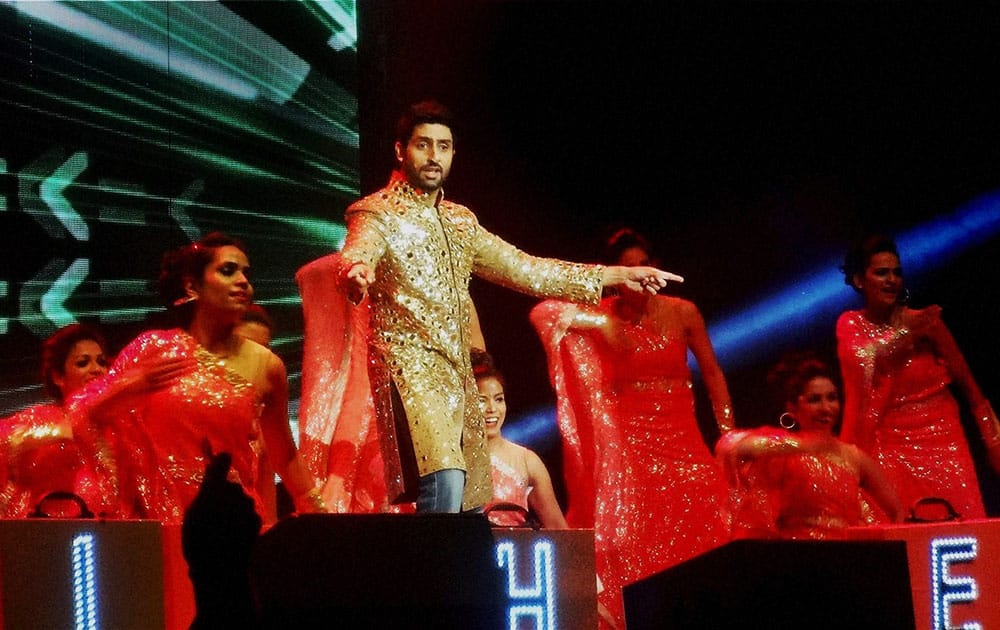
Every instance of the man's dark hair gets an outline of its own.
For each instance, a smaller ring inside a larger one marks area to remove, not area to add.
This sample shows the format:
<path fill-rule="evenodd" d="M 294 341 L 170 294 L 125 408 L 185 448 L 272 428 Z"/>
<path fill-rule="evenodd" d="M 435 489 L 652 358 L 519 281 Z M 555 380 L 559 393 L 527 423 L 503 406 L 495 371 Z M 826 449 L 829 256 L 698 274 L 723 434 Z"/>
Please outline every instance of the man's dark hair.
<path fill-rule="evenodd" d="M 454 118 L 450 110 L 442 104 L 434 100 L 425 100 L 411 105 L 398 120 L 396 131 L 396 139 L 402 146 L 406 146 L 409 141 L 416 126 L 423 124 L 441 124 L 450 128 L 454 136 L 453 122 Z"/>

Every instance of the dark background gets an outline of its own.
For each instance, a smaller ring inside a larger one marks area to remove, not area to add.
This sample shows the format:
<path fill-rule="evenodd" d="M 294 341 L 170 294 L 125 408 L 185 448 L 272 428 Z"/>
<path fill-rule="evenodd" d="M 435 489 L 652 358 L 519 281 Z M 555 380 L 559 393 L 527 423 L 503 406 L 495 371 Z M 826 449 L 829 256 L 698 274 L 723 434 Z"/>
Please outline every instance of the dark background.
<path fill-rule="evenodd" d="M 408 103 L 431 96 L 447 103 L 457 114 L 455 159 L 447 196 L 472 208 L 485 226 L 529 252 L 581 261 L 593 260 L 608 226 L 625 223 L 642 231 L 657 245 L 664 267 L 686 276 L 686 283 L 669 290 L 698 304 L 708 324 L 757 302 L 791 278 L 835 262 L 851 243 L 872 230 L 896 234 L 945 216 L 976 197 L 1000 188 L 1000 101 L 994 87 L 1000 64 L 996 10 L 938 3 L 748 3 L 432 2 L 378 1 L 359 4 L 359 105 L 362 194 L 381 187 L 391 170 L 393 121 Z M 998 238 L 994 235 L 907 280 L 917 306 L 937 302 L 988 397 L 1000 395 L 997 369 Z M 526 317 L 535 300 L 474 279 L 472 288 L 490 351 L 507 374 L 510 418 L 553 402 L 542 349 Z M 833 354 L 835 314 L 786 322 L 790 334 L 735 365 L 722 358 L 740 425 L 755 425 L 773 419 L 763 391 L 765 373 L 784 350 L 808 348 Z M 996 475 L 983 466 L 980 473 L 991 514 L 1000 513 Z M 558 444 L 543 440 L 536 444 L 560 485 Z M 698 415 L 705 426 L 712 421 L 702 391 Z M 844 286 L 844 309 L 859 306 L 852 291 Z M 974 455 L 983 463 L 981 440 L 973 433 Z"/>

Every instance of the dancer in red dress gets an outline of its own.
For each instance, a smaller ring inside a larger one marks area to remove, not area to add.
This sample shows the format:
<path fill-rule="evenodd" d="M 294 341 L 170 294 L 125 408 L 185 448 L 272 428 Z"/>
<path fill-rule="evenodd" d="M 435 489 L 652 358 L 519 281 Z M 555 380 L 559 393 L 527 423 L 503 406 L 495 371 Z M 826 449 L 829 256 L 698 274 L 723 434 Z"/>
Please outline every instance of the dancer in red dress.
<path fill-rule="evenodd" d="M 563 442 L 564 472 L 569 498 L 567 520 L 572 527 L 594 527 L 598 574 L 604 586 L 601 600 L 621 625 L 624 616 L 621 587 L 716 547 L 729 537 L 720 512 L 728 491 L 697 423 L 687 352 L 692 349 L 704 376 L 721 432 L 731 430 L 733 420 L 728 392 L 699 312 L 691 302 L 668 296 L 620 295 L 605 298 L 598 307 L 588 308 L 549 300 L 532 309 L 531 318 L 547 351 L 552 382 L 557 394 L 557 415 Z M 643 265 L 648 258 L 648 245 L 629 234 L 630 243 L 608 263 Z"/>
<path fill-rule="evenodd" d="M 965 518 L 985 518 L 985 511 L 973 461 L 960 421 L 958 404 L 947 387 L 953 382 L 966 396 L 985 444 L 993 470 L 1000 471 L 1000 429 L 995 412 L 977 384 L 962 353 L 942 319 L 938 305 L 916 310 L 905 305 L 901 261 L 894 241 L 882 236 L 868 237 L 848 253 L 843 267 L 845 282 L 865 297 L 864 309 L 844 312 L 837 322 L 838 353 L 843 376 L 845 403 L 842 438 L 874 456 L 891 480 L 905 505 L 910 505 L 924 497 L 944 498 Z"/>
<path fill-rule="evenodd" d="M 267 348 L 236 333 L 236 327 L 254 294 L 249 279 L 249 263 L 242 244 L 217 232 L 165 256 L 159 283 L 160 292 L 186 322 L 186 327 L 144 332 L 121 352 L 107 377 L 89 384 L 85 393 L 93 418 L 111 423 L 120 436 L 122 495 L 126 510 L 137 516 L 180 524 L 185 510 L 197 494 L 211 453 L 228 452 L 233 460 L 229 480 L 240 483 L 261 509 L 256 489 L 259 471 L 259 437 L 262 431 L 273 465 L 287 485 L 299 511 L 325 511 L 322 500 L 298 458 L 287 420 L 287 380 L 283 362 Z"/>
<path fill-rule="evenodd" d="M 862 495 L 863 488 L 895 523 L 903 519 L 903 508 L 889 481 L 874 460 L 855 446 L 838 440 L 833 431 L 840 419 L 840 397 L 830 367 L 811 355 L 789 355 L 771 371 L 768 381 L 779 396 L 784 410 L 778 427 L 733 431 L 722 437 L 715 450 L 732 488 L 730 511 L 734 538 L 843 539 L 848 528 L 867 524 L 868 515 Z"/>
<path fill-rule="evenodd" d="M 29 515 L 42 498 L 53 492 L 72 493 L 81 498 L 92 512 L 111 515 L 115 512 L 114 485 L 115 466 L 106 443 L 81 441 L 75 438 L 67 407 L 69 400 L 89 382 L 107 373 L 106 344 L 101 334 L 95 329 L 83 324 L 72 324 L 58 330 L 46 340 L 43 349 L 42 370 L 46 390 L 54 402 L 36 405 L 18 412 L 0 422 L 0 445 L 2 449 L 0 472 L 0 518 L 23 518 Z"/>

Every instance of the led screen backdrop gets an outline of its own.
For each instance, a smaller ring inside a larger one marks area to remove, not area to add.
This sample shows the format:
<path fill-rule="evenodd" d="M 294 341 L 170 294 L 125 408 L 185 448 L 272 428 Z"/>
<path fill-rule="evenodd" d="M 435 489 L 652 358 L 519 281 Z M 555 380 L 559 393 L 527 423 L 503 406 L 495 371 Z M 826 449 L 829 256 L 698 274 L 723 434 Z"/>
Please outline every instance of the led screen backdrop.
<path fill-rule="evenodd" d="M 60 326 L 76 321 L 101 324 L 115 351 L 163 313 L 151 286 L 163 252 L 218 229 L 244 240 L 248 246 L 257 298 L 277 321 L 275 349 L 287 362 L 295 394 L 300 369 L 301 317 L 294 273 L 303 264 L 334 249 L 341 242 L 343 208 L 359 194 L 355 9 L 353 1 L 254 3 L 180 2 L 0 2 L 0 261 L 0 415 L 45 398 L 37 381 L 40 341 Z"/>

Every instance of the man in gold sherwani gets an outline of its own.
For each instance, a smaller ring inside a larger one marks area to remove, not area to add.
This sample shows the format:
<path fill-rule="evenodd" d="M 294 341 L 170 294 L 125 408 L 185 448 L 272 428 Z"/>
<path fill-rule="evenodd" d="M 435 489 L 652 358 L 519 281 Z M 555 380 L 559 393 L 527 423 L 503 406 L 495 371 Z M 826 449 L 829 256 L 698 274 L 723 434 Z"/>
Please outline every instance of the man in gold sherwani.
<path fill-rule="evenodd" d="M 367 296 L 371 303 L 370 372 L 390 501 L 417 500 L 417 512 L 454 512 L 479 508 L 492 498 L 490 465 L 478 395 L 470 364 L 471 300 L 468 289 L 471 274 L 535 296 L 596 304 L 604 286 L 618 286 L 626 290 L 655 292 L 679 277 L 650 267 L 610 267 L 576 264 L 529 256 L 482 228 L 469 208 L 445 200 L 442 187 L 448 175 L 454 153 L 450 112 L 438 103 L 429 100 L 412 106 L 399 120 L 395 149 L 398 165 L 385 188 L 352 204 L 346 214 L 348 233 L 341 255 L 340 282 L 355 304 Z"/>

